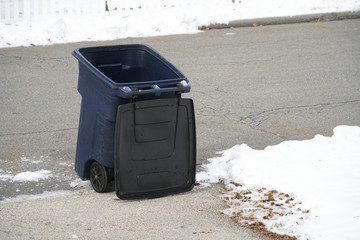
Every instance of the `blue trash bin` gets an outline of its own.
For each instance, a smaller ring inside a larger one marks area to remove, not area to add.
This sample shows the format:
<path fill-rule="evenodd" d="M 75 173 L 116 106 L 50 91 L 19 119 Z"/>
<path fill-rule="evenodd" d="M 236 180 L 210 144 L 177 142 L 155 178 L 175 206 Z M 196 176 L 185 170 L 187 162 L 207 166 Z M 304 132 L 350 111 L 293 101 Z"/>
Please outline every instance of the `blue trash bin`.
<path fill-rule="evenodd" d="M 75 170 L 82 180 L 90 180 L 95 191 L 104 192 L 109 180 L 114 177 L 114 144 L 115 130 L 118 106 L 132 102 L 167 98 L 177 98 L 179 94 L 189 92 L 190 88 L 187 78 L 175 67 L 152 48 L 146 45 L 138 44 L 134 45 L 122 45 L 79 48 L 73 51 L 73 56 L 78 59 L 79 65 L 78 90 L 82 97 L 76 153 Z"/>

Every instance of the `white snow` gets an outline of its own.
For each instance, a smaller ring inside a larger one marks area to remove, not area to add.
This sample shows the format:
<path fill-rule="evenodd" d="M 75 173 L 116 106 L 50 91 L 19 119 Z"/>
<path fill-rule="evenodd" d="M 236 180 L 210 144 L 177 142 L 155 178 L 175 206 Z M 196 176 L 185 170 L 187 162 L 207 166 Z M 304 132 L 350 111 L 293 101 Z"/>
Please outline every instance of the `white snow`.
<path fill-rule="evenodd" d="M 13 179 L 13 175 L 9 174 L 2 174 L 0 171 L 0 180 L 5 181 L 12 180 Z"/>
<path fill-rule="evenodd" d="M 296 141 L 285 141 L 275 146 L 269 146 L 262 150 L 255 150 L 244 144 L 238 145 L 222 152 L 221 156 L 209 159 L 209 163 L 203 166 L 204 170 L 196 175 L 199 182 L 211 183 L 224 182 L 228 191 L 223 197 L 231 207 L 223 212 L 231 215 L 242 210 L 245 212 L 252 207 L 251 213 L 271 231 L 282 234 L 296 236 L 300 239 L 360 239 L 360 126 L 339 126 L 334 128 L 334 134 L 330 137 L 316 135 L 312 140 Z M 272 212 L 294 209 L 292 214 L 281 213 L 268 220 L 264 218 L 266 209 L 269 213 L 269 208 L 273 207 Z M 272 195 L 275 199 L 274 201 L 267 201 L 268 195 Z M 241 193 L 241 196 L 250 196 L 251 200 L 241 197 L 235 193 Z M 265 195 L 269 190 L 277 190 L 273 193 Z M 270 204 L 259 210 L 259 204 L 263 205 Z M 291 199 L 285 204 L 285 199 Z M 255 219 L 249 219 L 248 224 Z"/>
<path fill-rule="evenodd" d="M 47 170 L 40 170 L 34 172 L 28 171 L 16 174 L 13 178 L 12 180 L 15 181 L 25 182 L 30 181 L 36 181 L 36 182 L 40 180 L 49 178 L 51 175 L 51 171 Z"/>
<path fill-rule="evenodd" d="M 94 191 L 90 183 L 90 181 L 83 181 L 79 178 L 75 180 L 70 183 L 70 187 L 75 188 L 82 188 L 84 192 L 89 193 Z"/>
<path fill-rule="evenodd" d="M 2 203 L 17 202 L 21 202 L 31 200 L 44 199 L 61 197 L 70 195 L 94 193 L 95 192 L 91 186 L 90 182 L 88 181 L 83 181 L 80 179 L 76 179 L 70 183 L 70 187 L 75 188 L 74 190 L 69 190 L 47 191 L 42 192 L 44 193 L 38 194 L 27 194 L 19 195 L 15 197 L 1 199 L 0 204 Z M 80 196 L 74 196 L 74 198 L 78 198 Z M 16 190 L 17 193 L 21 190 Z M 12 176 L 10 179 L 14 178 Z M 1 180 L 1 176 L 0 174 L 0 178 Z"/>
<path fill-rule="evenodd" d="M 175 34 L 187 34 L 199 32 L 199 27 L 205 26 L 216 23 L 227 23 L 233 20 L 261 18 L 265 17 L 292 16 L 305 14 L 356 11 L 360 11 L 360 0 L 354 0 L 275 0 L 271 1 L 259 0 L 226 1 L 222 0 L 173 0 L 171 6 L 164 7 L 162 3 L 156 1 L 148 2 L 144 1 L 143 7 L 125 11 L 120 9 L 114 10 L 117 6 L 109 0 L 110 12 L 106 12 L 94 14 L 68 15 L 58 15 L 50 17 L 41 17 L 35 18 L 30 21 L 18 21 L 11 24 L 5 24 L 4 21 L 0 22 L 0 48 L 20 46 L 41 45 L 85 41 L 111 40 L 132 37 L 144 37 Z"/>
<path fill-rule="evenodd" d="M 0 180 L 5 181 L 25 182 L 33 181 L 37 182 L 40 180 L 47 179 L 52 176 L 51 173 L 51 171 L 42 169 L 43 170 L 33 171 L 35 172 L 28 171 L 19 173 L 15 175 L 9 174 L 1 174 L 1 171 L 0 174 Z"/>
<path fill-rule="evenodd" d="M 36 164 L 45 162 L 43 161 L 45 160 L 49 157 L 40 156 L 40 158 L 38 159 L 34 157 L 33 158 L 32 160 L 29 158 L 23 155 L 23 156 L 20 157 L 20 160 L 24 162 L 30 162 Z"/>
<path fill-rule="evenodd" d="M 2 203 L 17 202 L 21 202 L 31 200 L 46 199 L 50 198 L 54 198 L 71 195 L 77 194 L 80 192 L 78 191 L 72 191 L 61 190 L 57 191 L 46 191 L 41 194 L 37 194 L 31 195 L 32 194 L 26 195 L 19 195 L 15 197 L 11 198 L 6 198 L 1 201 L 0 200 L 0 204 Z"/>

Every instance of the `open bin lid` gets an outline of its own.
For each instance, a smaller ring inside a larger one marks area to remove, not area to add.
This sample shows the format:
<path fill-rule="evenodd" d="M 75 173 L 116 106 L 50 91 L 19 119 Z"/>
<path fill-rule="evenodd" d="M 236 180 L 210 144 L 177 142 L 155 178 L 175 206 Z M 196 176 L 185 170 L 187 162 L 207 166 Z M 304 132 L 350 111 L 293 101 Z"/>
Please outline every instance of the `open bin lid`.
<path fill-rule="evenodd" d="M 115 170 L 115 189 L 117 196 L 121 199 L 152 198 L 191 190 L 195 182 L 196 146 L 195 121 L 193 103 L 191 99 L 170 98 L 168 99 L 158 99 L 128 103 L 118 106 L 115 139 L 115 158 L 114 162 Z"/>

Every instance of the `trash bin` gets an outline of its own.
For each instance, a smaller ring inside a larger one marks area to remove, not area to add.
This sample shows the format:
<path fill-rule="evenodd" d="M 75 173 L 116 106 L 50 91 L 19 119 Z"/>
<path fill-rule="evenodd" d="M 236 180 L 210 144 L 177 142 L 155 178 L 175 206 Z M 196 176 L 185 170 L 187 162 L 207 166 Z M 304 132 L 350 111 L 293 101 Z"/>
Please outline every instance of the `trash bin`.
<path fill-rule="evenodd" d="M 191 190 L 195 182 L 196 141 L 195 136 L 195 120 L 192 99 L 181 99 L 181 94 L 191 91 L 187 79 L 180 71 L 149 46 L 140 44 L 78 48 L 73 51 L 73 56 L 78 59 L 79 67 L 78 90 L 82 97 L 75 163 L 75 169 L 80 178 L 84 180 L 90 180 L 95 191 L 100 192 L 106 191 L 108 183 L 115 178 L 115 188 L 117 196 L 124 199 L 154 197 Z"/>

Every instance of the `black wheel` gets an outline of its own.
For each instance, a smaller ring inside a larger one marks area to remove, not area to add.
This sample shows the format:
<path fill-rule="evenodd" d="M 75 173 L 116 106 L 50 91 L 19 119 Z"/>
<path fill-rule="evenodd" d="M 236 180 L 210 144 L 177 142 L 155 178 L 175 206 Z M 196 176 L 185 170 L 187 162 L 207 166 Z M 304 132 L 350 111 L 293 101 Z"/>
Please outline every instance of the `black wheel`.
<path fill-rule="evenodd" d="M 99 163 L 97 162 L 93 162 L 90 167 L 90 181 L 93 188 L 96 192 L 103 193 L 107 189 L 108 181 L 108 173 L 105 167 Z"/>

